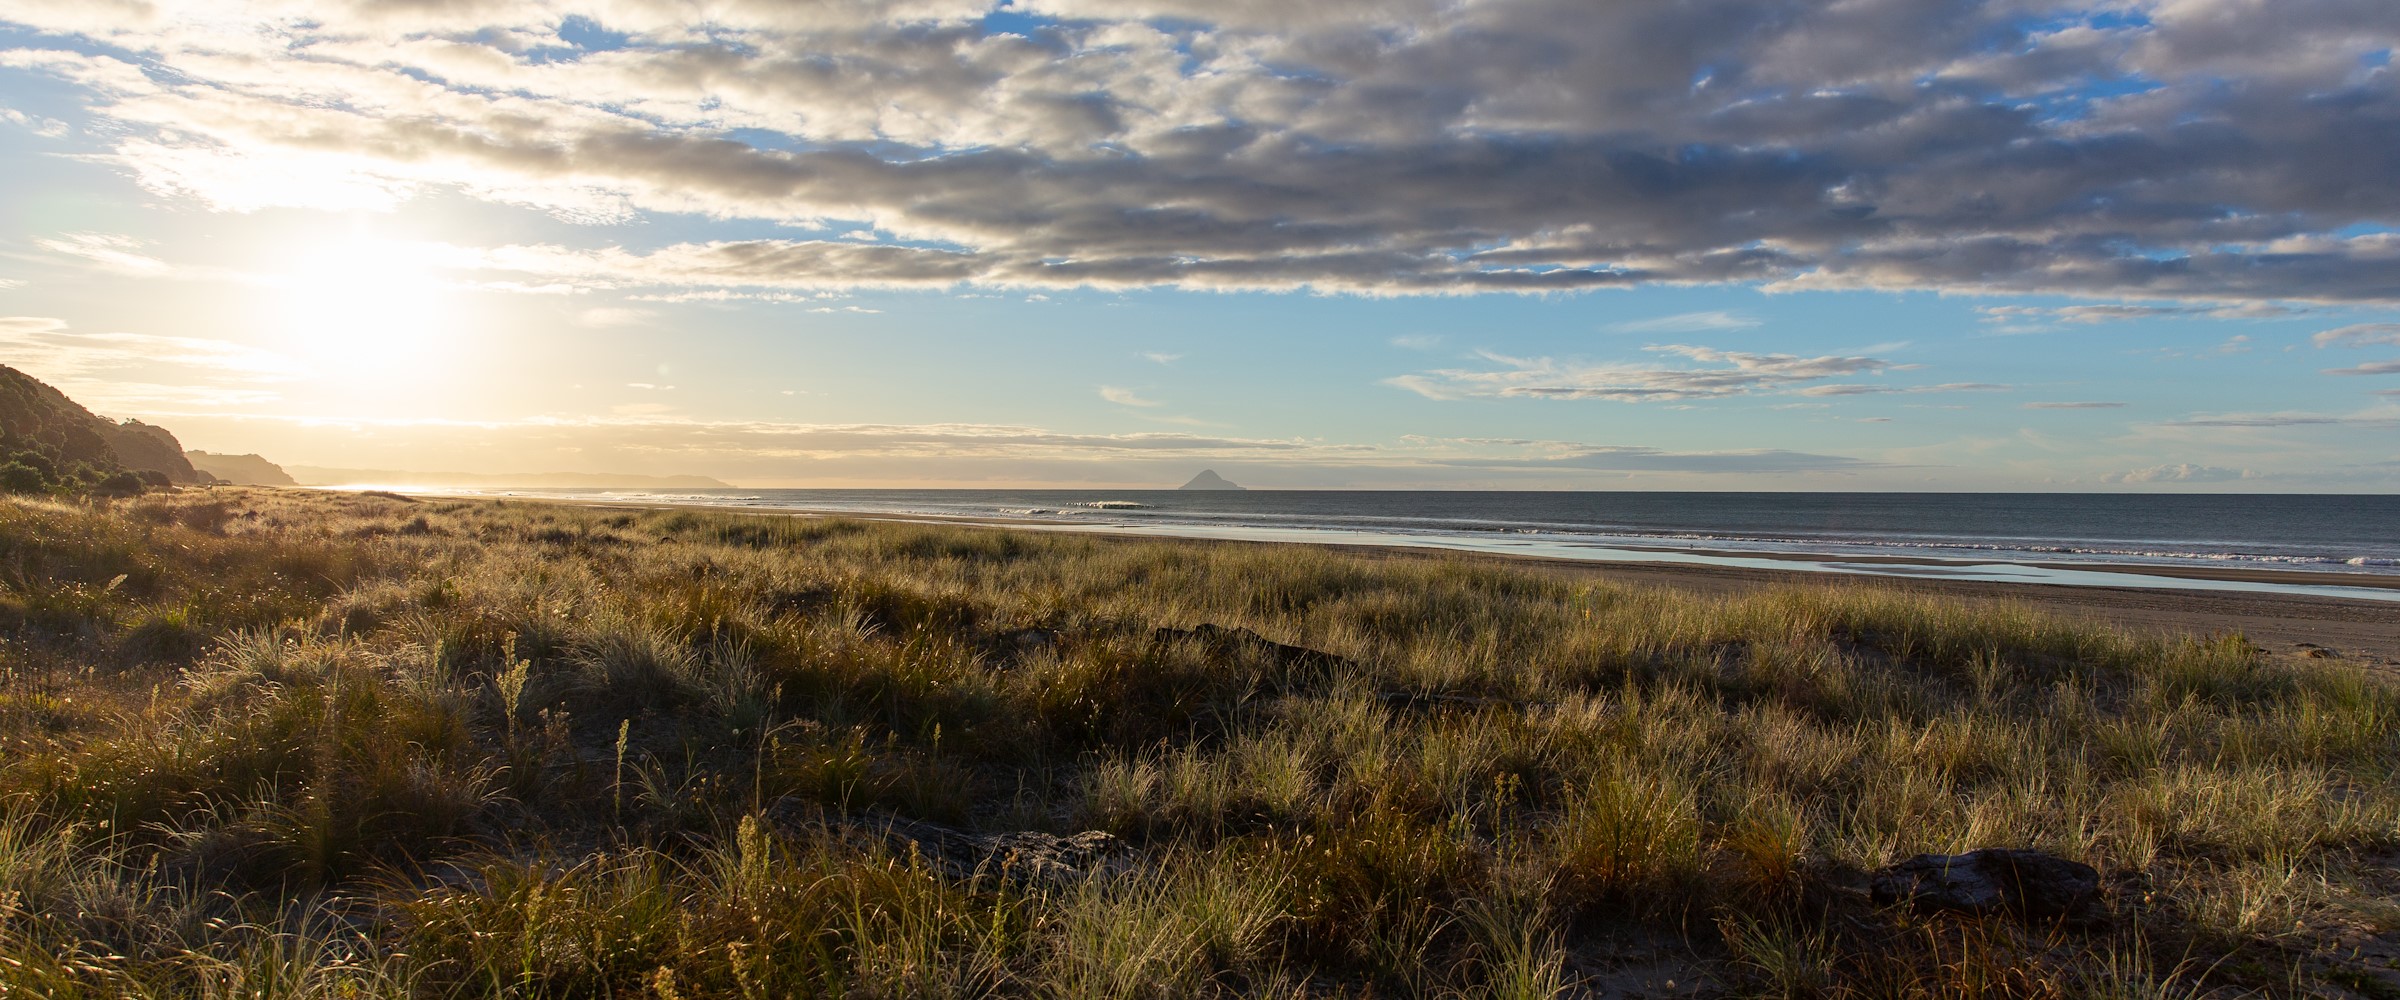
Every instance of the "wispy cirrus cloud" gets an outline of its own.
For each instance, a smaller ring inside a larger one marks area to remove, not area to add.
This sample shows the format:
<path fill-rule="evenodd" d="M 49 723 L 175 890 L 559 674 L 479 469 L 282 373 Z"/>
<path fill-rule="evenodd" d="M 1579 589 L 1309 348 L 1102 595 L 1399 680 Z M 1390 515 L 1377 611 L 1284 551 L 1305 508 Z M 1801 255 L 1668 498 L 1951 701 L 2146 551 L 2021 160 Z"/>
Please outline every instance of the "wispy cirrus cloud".
<path fill-rule="evenodd" d="M 0 349 L 8 363 L 58 387 L 85 404 L 103 409 L 187 405 L 224 406 L 271 401 L 278 397 L 272 386 L 305 377 L 306 367 L 286 355 L 228 341 L 120 332 L 87 333 L 74 330 L 64 320 L 48 317 L 0 317 Z"/>
<path fill-rule="evenodd" d="M 1850 383 L 1809 386 L 1795 391 L 1795 395 L 1814 397 L 1830 397 L 1876 395 L 2007 391 L 2013 387 L 2004 384 L 1971 382 L 1958 382 L 1907 386 L 1879 384 Z"/>
<path fill-rule="evenodd" d="M 2309 308 L 2268 302 L 2244 302 L 2221 305 L 2138 304 L 2110 303 L 2051 306 L 2003 305 L 1976 308 L 1987 323 L 2020 325 L 2052 323 L 2086 325 L 2168 318 L 2203 318 L 2227 320 L 2284 318 L 2307 313 Z"/>
<path fill-rule="evenodd" d="M 1724 474 L 1844 473 L 1886 467 L 1881 463 L 1844 456 L 1771 449 L 1712 452 L 1680 452 L 1644 447 L 1596 447 L 1556 456 L 1536 457 L 1440 460 L 1438 464 L 1467 468 L 1501 468 L 1527 470 L 1582 470 L 1616 472 Z"/>
<path fill-rule="evenodd" d="M 2033 410 L 2087 410 L 2118 409 L 2126 407 L 2127 403 L 2119 401 L 2034 401 L 2021 404 L 2021 408 Z"/>
<path fill-rule="evenodd" d="M 147 241 L 125 235 L 85 232 L 63 234 L 53 238 L 36 238 L 35 245 L 56 253 L 83 260 L 117 272 L 143 276 L 162 276 L 173 270 L 164 260 L 139 252 L 147 245 Z"/>
<path fill-rule="evenodd" d="M 1097 392 L 1105 401 L 1131 407 L 1152 408 L 1163 406 L 1161 402 L 1143 397 L 1134 390 L 1115 386 L 1100 386 Z"/>
<path fill-rule="evenodd" d="M 1640 333 L 1685 333 L 1723 331 L 1753 328 L 1762 324 L 1757 318 L 1727 311 L 1700 311 L 1610 324 L 1605 328 L 1617 332 Z"/>
<path fill-rule="evenodd" d="M 2344 415 L 2297 412 L 2247 413 L 2201 414 L 2167 422 L 2162 426 L 2190 428 L 2389 427 L 2400 427 L 2400 412 L 2378 413 L 2374 412 Z"/>
<path fill-rule="evenodd" d="M 1386 379 L 1384 383 L 1435 399 L 1499 398 L 1598 399 L 1628 402 L 1706 399 L 1797 389 L 1809 383 L 1837 377 L 1879 373 L 1904 367 L 1894 362 L 1869 356 L 1807 356 L 1729 351 L 1695 345 L 1655 345 L 1644 350 L 1701 363 L 1683 367 L 1654 364 L 1564 362 L 1550 358 L 1517 358 L 1486 351 L 1478 355 L 1500 367 L 1488 369 L 1441 369 Z"/>

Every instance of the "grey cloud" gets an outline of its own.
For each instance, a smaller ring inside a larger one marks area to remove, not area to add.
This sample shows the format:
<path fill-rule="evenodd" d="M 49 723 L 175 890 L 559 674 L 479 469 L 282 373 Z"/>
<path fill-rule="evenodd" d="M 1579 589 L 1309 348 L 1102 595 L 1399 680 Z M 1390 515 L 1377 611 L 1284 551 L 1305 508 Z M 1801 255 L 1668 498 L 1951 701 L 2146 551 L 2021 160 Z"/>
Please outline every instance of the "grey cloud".
<path fill-rule="evenodd" d="M 2400 323 L 2367 323 L 2355 324 L 2319 332 L 2313 336 L 2312 341 L 2319 348 L 2339 346 L 2400 345 Z"/>
<path fill-rule="evenodd" d="M 144 4 L 118 11 L 49 1 L 11 5 L 0 21 L 101 42 L 141 63 L 62 52 L 0 52 L 0 62 L 56 74 L 82 88 L 121 164 L 152 188 L 225 208 L 376 206 L 443 190 L 595 220 L 651 211 L 800 223 L 865 223 L 929 251 L 883 254 L 769 243 L 692 262 L 686 281 L 764 274 L 793 287 L 945 282 L 1318 290 L 1379 294 L 1563 291 L 1652 282 L 1758 282 L 1788 288 L 1923 288 L 2210 300 L 2400 301 L 2400 238 L 2357 230 L 2400 215 L 2400 76 L 2367 58 L 2400 42 L 2400 19 L 2380 0 L 2267 5 L 2187 2 L 2149 6 L 2147 23 L 2096 26 L 2089 9 L 1935 0 L 1700 0 L 1671 4 L 1576 0 L 1253 2 L 1043 0 L 1011 9 L 1061 19 L 1012 33 L 983 27 L 992 2 L 710 3 L 705 25 L 668 1 L 366 4 L 300 23 L 240 4 L 196 0 L 170 24 Z M 581 51 L 555 35 L 565 15 L 585 15 L 629 37 L 621 50 Z M 2089 84 L 2129 80 L 2147 88 L 2131 95 Z"/>
<path fill-rule="evenodd" d="M 2323 370 L 2325 374 L 2349 376 L 2400 374 L 2400 359 L 2372 362 L 2352 367 Z"/>

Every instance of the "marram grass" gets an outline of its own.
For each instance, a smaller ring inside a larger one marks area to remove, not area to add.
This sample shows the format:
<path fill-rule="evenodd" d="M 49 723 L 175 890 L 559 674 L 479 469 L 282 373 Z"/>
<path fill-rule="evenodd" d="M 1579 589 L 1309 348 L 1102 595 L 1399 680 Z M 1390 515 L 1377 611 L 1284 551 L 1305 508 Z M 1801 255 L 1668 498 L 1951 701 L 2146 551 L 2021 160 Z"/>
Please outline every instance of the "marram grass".
<path fill-rule="evenodd" d="M 1393 557 L 1301 547 L 1113 539 L 951 526 L 216 489 L 84 507 L 32 501 L 0 503 L 0 997 L 1535 997 L 1656 993 L 1790 997 L 2389 996 L 2400 834 L 2400 685 L 2359 663 L 2269 658 L 2235 636 L 2157 638 L 1855 582 L 1712 598 L 1610 583 L 1604 573 L 1454 557 Z M 1912 853 L 2032 847 L 2086 861 L 2105 873 L 2107 920 L 2075 928 L 1912 916 L 1868 903 L 1863 873 Z M 1064 879 L 958 870 L 876 830 L 897 820 L 981 833 L 1108 831 L 1128 850 Z M 1205 622 L 1328 654 L 1295 658 L 1156 634 Z"/>

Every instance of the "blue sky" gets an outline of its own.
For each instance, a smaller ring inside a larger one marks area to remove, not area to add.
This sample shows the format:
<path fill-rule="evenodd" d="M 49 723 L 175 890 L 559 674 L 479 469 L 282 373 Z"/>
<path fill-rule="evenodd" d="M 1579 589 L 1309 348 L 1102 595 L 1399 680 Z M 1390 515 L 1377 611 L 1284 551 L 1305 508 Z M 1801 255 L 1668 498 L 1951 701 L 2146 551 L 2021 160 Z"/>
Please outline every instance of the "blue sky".
<path fill-rule="evenodd" d="M 876 4 L 538 2 L 429 7 L 130 1 L 11 4 L 0 25 L 0 356 L 109 414 L 163 422 L 193 446 L 315 466 L 419 470 L 697 473 L 753 485 L 1172 485 L 1205 466 L 1255 486 L 1355 488 L 2368 490 L 2400 486 L 2400 102 L 2389 60 L 2400 10 L 2370 2 L 2278 8 L 2221 0 L 2059 5 L 1882 0 L 1841 3 L 1253 3 L 911 0 Z"/>

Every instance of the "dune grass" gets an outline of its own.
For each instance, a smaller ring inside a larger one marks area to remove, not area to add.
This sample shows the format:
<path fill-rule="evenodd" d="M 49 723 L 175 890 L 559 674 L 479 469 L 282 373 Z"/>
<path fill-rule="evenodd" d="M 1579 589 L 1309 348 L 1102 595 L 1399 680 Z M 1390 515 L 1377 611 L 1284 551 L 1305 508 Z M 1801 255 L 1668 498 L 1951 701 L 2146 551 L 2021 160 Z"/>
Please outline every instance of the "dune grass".
<path fill-rule="evenodd" d="M 2400 683 L 2359 663 L 2268 657 L 2236 636 L 2157 638 L 1854 583 L 1705 598 L 1536 565 L 1279 546 L 1116 539 L 937 525 L 219 489 L 92 504 L 0 500 L 0 996 L 85 997 L 1615 996 L 1636 985 L 1675 995 L 1874 997 L 2392 996 L 2400 817 Z M 2103 920 L 2072 926 L 1914 915 L 1867 902 L 1864 873 L 1905 856 L 1989 846 L 2040 848 L 2093 864 L 2107 885 Z M 1016 878 L 999 862 L 963 872 L 877 831 L 898 822 L 976 833 L 1107 831 L 1125 850 L 1063 877 Z M 1174 633 L 1203 623 L 1249 629 L 1308 657 Z"/>

